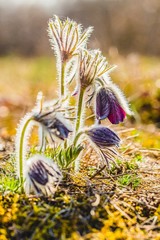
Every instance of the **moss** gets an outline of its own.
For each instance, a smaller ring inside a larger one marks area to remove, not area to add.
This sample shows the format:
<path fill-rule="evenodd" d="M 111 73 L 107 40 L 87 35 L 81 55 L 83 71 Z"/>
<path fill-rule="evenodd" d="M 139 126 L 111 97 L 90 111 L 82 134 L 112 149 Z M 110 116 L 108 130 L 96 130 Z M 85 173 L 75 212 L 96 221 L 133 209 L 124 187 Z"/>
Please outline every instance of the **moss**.
<path fill-rule="evenodd" d="M 115 240 L 128 239 L 128 240 L 133 239 L 138 236 L 144 239 L 148 238 L 143 238 L 148 233 L 143 229 L 141 227 L 140 222 L 143 222 L 142 217 L 140 219 L 138 213 L 143 215 L 143 211 L 137 209 L 143 209 L 143 207 L 136 207 L 136 212 L 133 212 L 128 200 L 128 206 L 124 212 L 121 202 L 114 201 L 110 195 L 109 202 L 106 202 L 106 195 L 101 195 L 100 204 L 93 207 L 93 202 L 95 198 L 94 194 L 88 196 L 86 188 L 82 194 L 80 188 L 78 193 L 73 195 L 70 193 L 67 195 L 62 191 L 57 192 L 53 199 L 45 198 L 36 198 L 33 196 L 29 198 L 24 195 L 12 194 L 1 196 L 0 201 L 0 231 L 3 236 L 3 239 L 27 239 L 56 239 L 54 240 L 63 239 L 111 239 Z M 157 216 L 158 212 L 158 208 L 154 215 Z M 154 236 L 155 232 L 153 232 Z"/>

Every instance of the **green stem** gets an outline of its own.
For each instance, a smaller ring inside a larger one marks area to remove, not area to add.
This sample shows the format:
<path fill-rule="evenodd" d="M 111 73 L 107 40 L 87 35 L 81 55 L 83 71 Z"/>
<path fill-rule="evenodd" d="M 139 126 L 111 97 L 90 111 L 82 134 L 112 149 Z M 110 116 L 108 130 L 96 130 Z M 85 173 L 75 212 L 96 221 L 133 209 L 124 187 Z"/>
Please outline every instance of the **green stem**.
<path fill-rule="evenodd" d="M 81 88 L 79 94 L 79 96 L 77 104 L 77 108 L 78 108 L 77 110 L 76 123 L 74 136 L 75 136 L 73 143 L 73 144 L 75 147 L 77 143 L 79 139 L 79 138 L 83 132 L 79 132 L 79 130 L 82 125 L 82 121 L 83 107 L 83 99 L 85 91 L 85 89 L 83 88 Z M 77 156 L 79 157 L 75 160 L 74 165 L 75 172 L 78 172 L 79 171 L 80 161 L 80 156 Z"/>
<path fill-rule="evenodd" d="M 80 131 L 75 137 L 73 144 L 75 146 L 76 146 L 81 135 L 85 133 L 85 131 Z"/>
<path fill-rule="evenodd" d="M 78 156 L 75 161 L 74 164 L 75 173 L 76 172 L 80 171 L 79 170 L 80 164 L 81 154 L 79 155 Z M 78 141 L 81 136 L 81 135 L 85 133 L 85 131 L 80 131 L 75 137 L 73 144 L 75 147 L 77 145 Z"/>
<path fill-rule="evenodd" d="M 41 125 L 39 128 L 39 135 L 40 143 L 40 147 L 39 151 L 42 152 L 43 151 L 44 153 L 46 143 L 45 136 L 45 131 L 43 127 Z"/>
<path fill-rule="evenodd" d="M 23 184 L 24 179 L 23 178 L 23 163 L 24 149 L 25 145 L 24 147 L 25 137 L 25 133 L 28 126 L 31 121 L 33 120 L 32 117 L 28 119 L 25 123 L 22 130 L 20 137 L 19 153 L 19 172 L 20 184 Z"/>
<path fill-rule="evenodd" d="M 61 82 L 60 86 L 61 90 L 60 89 L 61 97 L 61 98 L 65 97 L 65 88 L 64 84 L 65 80 L 65 72 L 66 62 L 62 62 L 61 69 Z"/>
<path fill-rule="evenodd" d="M 75 134 L 78 132 L 82 124 L 82 118 L 83 108 L 82 110 L 83 104 L 83 99 L 85 91 L 85 89 L 81 88 L 80 90 L 78 102 L 77 106 L 78 110 L 77 108 L 77 114 L 76 118 L 77 118 L 75 130 Z"/>

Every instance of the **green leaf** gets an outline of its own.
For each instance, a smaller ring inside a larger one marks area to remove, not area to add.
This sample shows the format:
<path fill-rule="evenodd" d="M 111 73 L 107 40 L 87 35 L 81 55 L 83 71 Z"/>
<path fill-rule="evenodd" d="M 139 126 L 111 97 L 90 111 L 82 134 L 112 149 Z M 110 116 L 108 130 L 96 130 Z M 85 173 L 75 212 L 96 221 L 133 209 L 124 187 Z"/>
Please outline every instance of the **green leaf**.
<path fill-rule="evenodd" d="M 73 163 L 80 153 L 82 151 L 83 147 L 81 145 L 75 146 L 72 145 L 67 148 L 65 149 L 59 149 L 59 151 L 57 151 L 56 157 L 55 157 L 58 164 L 61 168 L 67 168 Z"/>

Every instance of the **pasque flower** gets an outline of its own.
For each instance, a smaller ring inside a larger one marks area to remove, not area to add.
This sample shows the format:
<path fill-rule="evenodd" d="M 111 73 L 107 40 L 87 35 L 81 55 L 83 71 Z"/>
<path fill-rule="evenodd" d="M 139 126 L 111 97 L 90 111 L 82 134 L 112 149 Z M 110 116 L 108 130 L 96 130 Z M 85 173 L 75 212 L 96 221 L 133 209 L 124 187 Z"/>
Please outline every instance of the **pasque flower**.
<path fill-rule="evenodd" d="M 86 133 L 90 140 L 101 154 L 109 166 L 109 160 L 114 161 L 113 158 L 117 153 L 114 149 L 114 148 L 119 146 L 120 140 L 120 139 L 115 132 L 114 132 L 110 129 L 106 127 L 100 126 L 96 126 L 84 132 Z"/>
<path fill-rule="evenodd" d="M 45 113 L 39 113 L 39 114 L 34 116 L 34 120 L 38 122 L 44 128 L 45 132 L 49 134 L 52 140 L 54 141 L 55 136 L 57 138 L 55 139 L 63 140 L 66 138 L 68 138 L 69 133 L 73 131 L 72 130 L 71 126 L 60 114 L 53 111 L 49 111 Z"/>
<path fill-rule="evenodd" d="M 27 155 L 29 147 L 28 148 L 29 139 L 32 129 L 33 125 L 38 125 L 41 134 L 39 134 L 40 146 L 40 150 L 41 150 L 45 149 L 46 137 L 47 136 L 49 135 L 52 141 L 63 140 L 68 137 L 69 134 L 72 130 L 68 122 L 62 117 L 58 111 L 58 106 L 60 107 L 58 103 L 53 105 L 51 111 L 51 106 L 43 106 L 47 104 L 45 102 L 43 105 L 43 93 L 38 93 L 37 98 L 36 105 L 29 114 L 28 112 L 25 117 L 21 120 L 19 125 L 17 129 L 16 140 L 15 139 L 16 156 L 17 174 L 19 178 L 21 183 L 23 183 L 24 176 L 24 172 L 27 159 Z M 61 110 L 60 108 L 59 111 Z"/>
<path fill-rule="evenodd" d="M 106 84 L 105 86 L 99 88 L 96 95 L 96 116 L 99 121 L 108 118 L 112 124 L 117 124 L 123 121 L 126 115 L 127 114 L 131 115 L 132 114 L 129 108 L 127 101 L 124 96 L 123 94 L 117 86 L 111 82 L 108 83 L 110 84 Z"/>
<path fill-rule="evenodd" d="M 74 55 L 77 54 L 79 49 L 85 47 L 86 44 L 89 37 L 93 30 L 93 29 L 94 28 L 90 27 L 85 30 L 83 30 L 82 25 L 75 22 L 68 18 L 64 20 L 62 20 L 57 16 L 55 14 L 54 18 L 49 20 L 49 26 L 48 30 L 51 44 L 56 54 L 57 55 L 61 57 L 61 62 L 65 61 L 69 59 Z"/>
<path fill-rule="evenodd" d="M 49 196 L 54 194 L 59 183 L 61 182 L 62 178 L 62 174 L 57 165 L 52 160 L 41 155 L 37 154 L 27 160 L 26 163 L 24 177 L 25 177 L 24 188 L 26 194 L 31 194 L 31 193 L 44 195 Z"/>
<path fill-rule="evenodd" d="M 120 104 L 114 93 L 109 89 L 105 88 L 101 88 L 98 92 L 96 98 L 96 116 L 98 120 L 102 120 L 106 118 L 108 118 L 112 124 L 118 124 L 119 122 L 123 122 L 124 119 L 126 115 L 126 113 Z"/>
<path fill-rule="evenodd" d="M 77 24 L 76 22 L 71 20 L 68 18 L 64 20 L 62 20 L 57 16 L 55 14 L 54 18 L 49 20 L 49 26 L 48 30 L 51 44 L 57 58 L 57 67 L 59 86 L 59 92 L 62 99 L 67 97 L 67 82 L 71 81 L 77 69 L 77 60 L 74 56 L 78 56 L 79 50 L 84 47 L 85 47 L 88 39 L 93 29 L 94 28 L 90 27 L 84 31 L 81 24 Z"/>
<path fill-rule="evenodd" d="M 78 131 L 81 127 L 83 122 L 83 118 L 82 118 L 84 110 L 84 105 L 83 107 L 84 99 L 86 96 L 86 101 L 87 103 L 91 97 L 92 99 L 93 91 L 94 93 L 95 84 L 94 80 L 99 77 L 103 75 L 108 69 L 108 64 L 105 57 L 103 57 L 103 56 L 99 50 L 87 51 L 89 50 L 84 49 L 80 52 L 79 61 L 79 71 L 78 86 L 78 90 L 77 92 L 79 96 L 78 95 L 77 110 L 77 116 L 76 127 L 75 129 L 78 133 Z M 91 93 L 88 92 L 91 90 Z"/>
<path fill-rule="evenodd" d="M 95 50 L 89 51 L 85 49 L 80 52 L 80 70 L 79 74 L 80 84 L 82 88 L 86 88 L 92 84 L 94 80 L 104 74 L 108 69 L 108 63 L 106 60 L 106 59 L 99 50 Z"/>
<path fill-rule="evenodd" d="M 120 142 L 120 138 L 118 137 L 116 133 L 109 129 L 109 128 L 101 126 L 98 126 L 94 127 L 85 132 L 91 140 L 91 141 L 95 143 L 97 147 L 99 147 L 101 149 L 109 147 L 113 147 L 114 146 L 118 147 Z"/>

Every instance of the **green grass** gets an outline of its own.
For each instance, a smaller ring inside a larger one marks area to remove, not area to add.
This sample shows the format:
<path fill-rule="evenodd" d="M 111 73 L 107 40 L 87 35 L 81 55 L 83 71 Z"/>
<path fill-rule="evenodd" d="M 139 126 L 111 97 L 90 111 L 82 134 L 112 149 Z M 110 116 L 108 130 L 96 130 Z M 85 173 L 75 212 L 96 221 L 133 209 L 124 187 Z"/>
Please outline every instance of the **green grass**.
<path fill-rule="evenodd" d="M 0 191 L 1 193 L 5 193 L 9 192 L 14 193 L 20 192 L 20 188 L 21 188 L 19 181 L 19 180 L 14 177 L 8 176 L 4 176 L 2 177 L 1 175 L 0 184 Z"/>
<path fill-rule="evenodd" d="M 120 185 L 125 186 L 130 186 L 134 189 L 136 189 L 139 185 L 140 187 L 141 182 L 141 179 L 138 175 L 134 174 L 126 174 L 118 178 L 118 183 L 119 181 Z"/>

